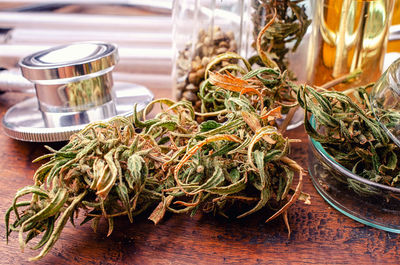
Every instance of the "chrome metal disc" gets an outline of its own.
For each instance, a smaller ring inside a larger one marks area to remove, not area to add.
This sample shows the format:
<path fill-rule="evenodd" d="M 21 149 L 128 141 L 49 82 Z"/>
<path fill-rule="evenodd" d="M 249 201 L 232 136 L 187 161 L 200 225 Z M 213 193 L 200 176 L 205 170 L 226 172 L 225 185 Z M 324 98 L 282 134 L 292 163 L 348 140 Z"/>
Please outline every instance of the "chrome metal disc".
<path fill-rule="evenodd" d="M 34 83 L 59 83 L 74 82 L 91 77 L 97 76 L 104 72 L 107 72 L 113 69 L 119 59 L 117 45 L 100 42 L 82 42 L 80 43 L 75 43 L 54 47 L 46 50 L 40 51 L 25 57 L 19 62 L 23 76 Z"/>
<path fill-rule="evenodd" d="M 85 127 L 88 123 L 70 126 L 55 127 L 51 128 L 46 126 L 42 113 L 39 109 L 38 105 L 38 101 L 36 97 L 21 102 L 15 105 L 8 110 L 3 118 L 2 122 L 5 133 L 10 137 L 19 140 L 33 142 L 51 142 L 66 141 L 74 133 L 79 131 Z M 116 82 L 113 88 L 115 95 L 115 104 L 117 112 L 117 115 L 128 117 L 132 115 L 134 105 L 137 104 L 137 110 L 141 111 L 153 100 L 154 96 L 150 90 L 143 86 L 130 83 Z M 80 115 L 78 111 L 76 115 Z"/>

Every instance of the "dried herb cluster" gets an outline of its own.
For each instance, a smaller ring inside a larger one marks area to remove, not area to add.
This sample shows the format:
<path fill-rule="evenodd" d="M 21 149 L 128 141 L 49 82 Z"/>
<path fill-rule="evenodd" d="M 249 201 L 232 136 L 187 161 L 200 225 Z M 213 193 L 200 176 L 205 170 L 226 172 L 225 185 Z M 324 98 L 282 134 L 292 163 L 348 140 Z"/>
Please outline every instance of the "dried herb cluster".
<path fill-rule="evenodd" d="M 368 87 L 361 87 L 354 90 L 353 99 L 342 93 L 334 91 L 322 91 L 318 92 L 309 86 L 301 87 L 299 93 L 298 102 L 306 111 L 312 113 L 316 119 L 317 128 L 314 128 L 306 117 L 304 123 L 307 133 L 318 142 L 320 142 L 325 149 L 336 161 L 356 174 L 372 181 L 394 187 L 400 188 L 400 149 L 387 135 L 373 115 L 367 91 Z M 398 121 L 398 112 L 397 115 L 387 116 L 394 123 Z"/>
<path fill-rule="evenodd" d="M 286 71 L 283 73 L 277 69 L 265 67 L 254 69 L 246 59 L 234 53 L 226 53 L 216 57 L 208 65 L 206 70 L 210 77 L 202 83 L 200 87 L 199 94 L 202 103 L 201 108 L 201 112 L 206 114 L 220 111 L 226 109 L 225 102 L 234 92 L 246 95 L 254 108 L 265 108 L 270 110 L 279 106 L 283 114 L 287 113 L 289 109 L 297 106 L 296 95 L 298 88 L 296 84 L 290 81 Z M 210 70 L 214 71 L 215 65 L 227 60 L 239 60 L 243 62 L 244 68 L 238 64 L 227 64 L 225 67 L 214 72 L 210 72 Z M 236 77 L 229 73 L 233 72 L 242 77 Z"/>
<path fill-rule="evenodd" d="M 34 175 L 35 183 L 18 191 L 11 206 L 6 215 L 7 239 L 11 231 L 18 232 L 21 249 L 33 238 L 41 236 L 39 243 L 32 248 L 42 250 L 35 260 L 44 256 L 56 242 L 68 220 L 73 223 L 79 212 L 83 211 L 86 217 L 82 223 L 91 221 L 95 231 L 101 217 L 108 219 L 109 235 L 113 229 L 113 217 L 127 215 L 132 222 L 134 216 L 149 208 L 154 210 L 148 218 L 158 224 L 166 212 L 195 214 L 198 210 L 226 216 L 231 207 L 244 210 L 238 217 L 243 217 L 269 206 L 273 212 L 268 221 L 282 214 L 288 227 L 287 208 L 300 197 L 304 171 L 298 164 L 287 157 L 291 141 L 283 136 L 273 124 L 275 119 L 280 116 L 281 105 L 256 103 L 253 96 L 263 96 L 265 86 L 262 81 L 281 77 L 280 71 L 263 67 L 245 78 L 234 77 L 230 74 L 212 73 L 207 84 L 213 89 L 224 90 L 223 111 L 215 113 L 196 113 L 188 101 L 175 102 L 167 99 L 156 100 L 148 106 L 160 103 L 163 110 L 152 119 L 141 121 L 135 112 L 133 124 L 129 119 L 119 117 L 107 123 L 95 123 L 71 137 L 70 142 L 62 148 L 38 159 L 50 158 L 49 162 L 42 165 Z M 199 124 L 196 120 L 196 114 L 215 118 Z M 32 194 L 32 201 L 20 201 L 21 196 Z M 257 85 L 252 88 L 247 85 L 252 78 Z M 292 190 L 292 184 L 295 180 L 296 172 L 298 176 L 296 187 Z M 16 219 L 10 223 L 10 216 L 13 211 Z M 265 80 L 264 73 L 271 78 Z"/>
<path fill-rule="evenodd" d="M 290 0 L 260 0 L 256 1 L 252 1 L 253 9 L 252 19 L 254 27 L 253 31 L 254 39 L 256 40 L 261 38 L 260 47 L 268 56 L 270 58 L 270 62 L 265 66 L 272 67 L 278 67 L 283 71 L 290 70 L 287 55 L 289 51 L 295 51 L 303 38 L 311 21 L 305 13 L 304 2 L 303 0 L 294 1 Z M 255 57 L 251 58 L 250 61 L 260 62 L 259 55 L 260 57 L 259 47 L 257 47 L 258 53 Z M 270 27 L 265 27 L 265 25 L 270 23 Z M 293 73 L 290 72 L 292 79 L 294 78 Z M 259 45 L 254 42 L 254 46 Z"/>
<path fill-rule="evenodd" d="M 383 124 L 392 135 L 398 139 L 400 139 L 400 101 L 398 100 L 399 96 L 393 91 L 387 90 L 384 94 L 379 96 L 375 98 L 374 106 L 373 106 L 375 114 L 379 117 L 379 121 Z"/>

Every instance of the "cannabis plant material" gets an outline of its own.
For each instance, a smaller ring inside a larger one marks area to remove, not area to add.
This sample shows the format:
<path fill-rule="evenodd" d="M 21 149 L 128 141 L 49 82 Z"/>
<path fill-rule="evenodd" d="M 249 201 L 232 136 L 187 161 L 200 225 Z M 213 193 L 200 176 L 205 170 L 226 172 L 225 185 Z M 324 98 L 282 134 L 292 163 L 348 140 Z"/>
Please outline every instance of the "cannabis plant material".
<path fill-rule="evenodd" d="M 192 119 L 193 110 L 188 102 L 182 102 L 171 106 L 172 112 L 180 114 L 161 114 L 153 120 L 142 123 L 138 121 L 138 125 L 150 125 L 141 133 L 137 133 L 132 123 L 128 119 L 120 117 L 106 123 L 99 122 L 90 125 L 82 131 L 72 136 L 69 143 L 58 151 L 52 150 L 51 154 L 43 156 L 36 161 L 50 157 L 50 161 L 42 165 L 34 175 L 35 184 L 24 188 L 18 191 L 11 206 L 6 215 L 6 228 L 7 238 L 11 231 L 18 231 L 21 250 L 31 239 L 42 234 L 42 239 L 33 249 L 42 249 L 39 255 L 33 259 L 40 259 L 50 250 L 57 240 L 68 220 L 73 223 L 79 210 L 84 210 L 86 217 L 82 223 L 92 220 L 92 226 L 95 231 L 101 217 L 107 218 L 109 226 L 109 235 L 113 229 L 113 217 L 126 214 L 132 222 L 134 215 L 138 214 L 162 199 L 162 189 L 168 187 L 169 181 L 159 181 L 167 178 L 168 171 L 163 171 L 161 167 L 167 160 L 171 147 L 162 145 L 168 139 L 171 129 L 177 134 L 184 134 L 190 131 L 196 132 L 198 125 Z M 31 201 L 18 202 L 19 197 L 32 194 Z M 179 137 L 174 144 L 185 145 L 186 139 Z M 9 223 L 11 211 L 15 213 L 15 222 Z M 166 105 L 171 102 L 165 99 Z"/>
<path fill-rule="evenodd" d="M 296 95 L 298 87 L 295 83 L 291 82 L 287 71 L 281 72 L 278 68 L 261 67 L 263 68 L 252 69 L 249 62 L 242 57 L 234 53 L 226 53 L 216 57 L 207 67 L 206 77 L 208 77 L 200 87 L 199 96 L 202 101 L 201 112 L 206 116 L 210 116 L 210 113 L 218 113 L 226 108 L 226 100 L 233 97 L 247 98 L 250 102 L 252 107 L 256 109 L 261 109 L 261 111 L 268 111 L 280 107 L 282 114 L 286 114 L 290 109 L 297 106 Z M 235 64 L 228 65 L 216 72 L 210 72 L 210 70 L 214 70 L 214 66 L 223 60 L 234 59 L 239 60 L 243 63 L 245 67 Z M 235 77 L 231 72 L 236 74 Z"/>
<path fill-rule="evenodd" d="M 400 139 L 400 106 L 399 106 L 395 108 L 384 109 L 383 107 L 379 108 L 379 106 L 375 112 L 379 113 L 380 117 L 379 121 L 383 124 L 384 124 L 387 129 L 392 135 L 398 139 Z"/>
<path fill-rule="evenodd" d="M 376 116 L 379 122 L 385 126 L 389 133 L 398 139 L 400 139 L 400 103 L 399 96 L 395 92 L 388 89 L 383 94 L 378 97 L 375 97 L 375 101 L 373 107 Z"/>
<path fill-rule="evenodd" d="M 49 149 L 53 152 L 38 159 L 50 158 L 50 161 L 42 165 L 34 175 L 35 183 L 18 191 L 10 208 L 6 214 L 6 227 L 7 239 L 12 231 L 18 232 L 21 249 L 32 239 L 41 235 L 41 239 L 34 249 L 41 249 L 40 254 L 32 260 L 41 259 L 55 244 L 68 220 L 73 223 L 79 212 L 84 212 L 86 217 L 82 223 L 91 222 L 95 231 L 101 217 L 107 219 L 109 226 L 109 234 L 113 231 L 115 216 L 126 215 L 132 221 L 134 216 L 149 208 L 154 209 L 149 219 L 156 223 L 161 220 L 166 212 L 195 214 L 197 209 L 227 216 L 230 208 L 243 210 L 237 217 L 241 218 L 267 207 L 271 208 L 272 214 L 267 221 L 282 215 L 288 228 L 287 210 L 299 197 L 307 199 L 301 192 L 304 172 L 302 168 L 287 156 L 291 140 L 283 137 L 275 127 L 268 125 L 272 119 L 280 116 L 280 108 L 264 112 L 254 108 L 247 98 L 233 96 L 226 99 L 223 124 L 211 120 L 198 124 L 192 105 L 186 101 L 176 102 L 166 99 L 154 100 L 147 108 L 157 103 L 167 107 L 152 119 L 141 121 L 135 112 L 133 124 L 126 118 L 117 118 L 109 122 L 94 123 L 72 137 L 69 143 L 58 151 Z M 31 201 L 18 201 L 21 196 L 32 194 Z M 297 186 L 292 190 L 292 185 L 298 172 Z M 13 212 L 15 221 L 10 223 L 10 217 Z"/>
<path fill-rule="evenodd" d="M 306 115 L 305 116 L 304 124 L 307 132 L 312 138 L 321 143 L 324 148 L 337 162 L 358 175 L 375 182 L 398 188 L 400 187 L 400 149 L 387 135 L 373 115 L 367 91 L 368 87 L 361 87 L 356 89 L 352 99 L 343 93 L 332 91 L 323 91 L 319 92 L 308 86 L 302 86 L 298 94 L 298 100 L 301 107 L 307 112 L 312 113 L 316 121 L 316 128 L 311 124 Z M 393 116 L 387 116 L 388 119 L 397 119 Z"/>
<path fill-rule="evenodd" d="M 266 53 L 271 60 L 266 66 L 271 67 L 277 66 L 283 71 L 290 69 L 288 64 L 287 55 L 289 51 L 295 52 L 303 38 L 311 21 L 307 16 L 305 12 L 304 1 L 300 0 L 296 1 L 286 0 L 254 0 L 252 3 L 253 10 L 252 19 L 254 27 L 253 31 L 254 39 L 260 42 L 259 44 L 255 43 L 252 46 L 258 46 L 257 51 L 260 47 L 262 51 Z M 255 61 L 260 63 L 260 53 L 258 50 L 258 55 L 249 60 L 253 63 Z M 269 27 L 265 28 L 265 24 L 270 24 Z"/>

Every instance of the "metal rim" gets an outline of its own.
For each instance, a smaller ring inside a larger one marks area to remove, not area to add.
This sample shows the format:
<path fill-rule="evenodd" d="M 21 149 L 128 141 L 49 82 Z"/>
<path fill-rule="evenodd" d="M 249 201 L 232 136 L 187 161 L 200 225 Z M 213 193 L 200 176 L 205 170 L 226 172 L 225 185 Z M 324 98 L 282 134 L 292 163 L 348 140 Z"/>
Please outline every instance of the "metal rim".
<path fill-rule="evenodd" d="M 23 141 L 34 142 L 52 142 L 67 141 L 71 135 L 81 130 L 90 123 L 78 125 L 52 128 L 45 127 L 44 122 L 38 107 L 38 102 L 35 96 L 19 103 L 18 103 L 9 109 L 4 116 L 2 123 L 5 134 L 12 138 Z M 143 86 L 134 84 L 117 82 L 114 87 L 116 94 L 116 100 L 117 116 L 130 117 L 133 113 L 134 104 L 137 104 L 137 111 L 140 112 L 153 100 L 154 96 L 150 90 Z M 22 111 L 26 116 L 22 116 L 17 113 L 17 111 Z M 111 117 L 102 121 L 105 121 L 114 117 Z M 29 124 L 27 126 L 24 122 Z"/>
<path fill-rule="evenodd" d="M 43 80 L 65 79 L 89 75 L 105 70 L 110 71 L 115 66 L 119 59 L 118 54 L 118 50 L 116 45 L 102 42 L 79 42 L 55 47 L 34 53 L 21 59 L 19 63 L 23 76 L 33 82 Z M 65 61 L 65 58 L 70 58 L 69 60 Z"/>

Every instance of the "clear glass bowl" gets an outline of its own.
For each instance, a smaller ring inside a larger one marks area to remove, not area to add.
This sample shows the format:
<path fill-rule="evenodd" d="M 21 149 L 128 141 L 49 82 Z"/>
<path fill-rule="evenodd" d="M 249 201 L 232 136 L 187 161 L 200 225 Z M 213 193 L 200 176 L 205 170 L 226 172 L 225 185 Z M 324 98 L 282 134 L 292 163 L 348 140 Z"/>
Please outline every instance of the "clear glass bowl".
<path fill-rule="evenodd" d="M 350 218 L 367 225 L 387 231 L 396 233 L 400 233 L 400 189 L 373 182 L 354 174 L 350 171 L 339 164 L 327 153 L 320 143 L 310 138 L 308 161 L 309 174 L 316 189 L 323 198 L 333 207 Z"/>

